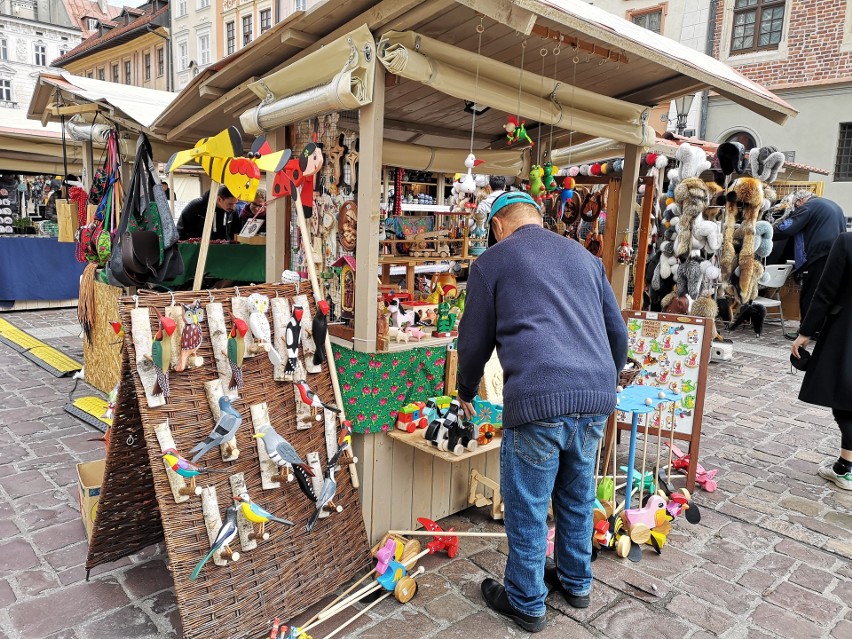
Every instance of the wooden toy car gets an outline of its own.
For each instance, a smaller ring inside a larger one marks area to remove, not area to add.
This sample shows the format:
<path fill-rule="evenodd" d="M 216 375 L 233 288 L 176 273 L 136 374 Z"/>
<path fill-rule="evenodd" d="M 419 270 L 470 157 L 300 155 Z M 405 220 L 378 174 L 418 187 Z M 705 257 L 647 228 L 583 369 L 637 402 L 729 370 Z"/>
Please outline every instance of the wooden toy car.
<path fill-rule="evenodd" d="M 396 428 L 405 432 L 412 433 L 419 428 L 424 430 L 429 424 L 429 420 L 424 415 L 426 404 L 425 402 L 411 402 L 399 410 L 396 423 Z"/>

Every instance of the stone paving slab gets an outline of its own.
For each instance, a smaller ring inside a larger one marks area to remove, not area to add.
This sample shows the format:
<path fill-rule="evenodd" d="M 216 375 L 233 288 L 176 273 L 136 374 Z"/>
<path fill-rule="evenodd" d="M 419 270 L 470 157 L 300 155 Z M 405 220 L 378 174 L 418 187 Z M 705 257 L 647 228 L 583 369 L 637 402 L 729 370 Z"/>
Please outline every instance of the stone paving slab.
<path fill-rule="evenodd" d="M 711 494 L 698 490 L 694 498 L 702 510 L 702 521 L 694 526 L 678 521 L 660 557 L 649 551 L 636 564 L 605 554 L 593 565 L 596 579 L 591 607 L 575 611 L 556 593 L 548 598 L 548 625 L 540 639 L 593 637 L 698 639 L 715 636 L 731 639 L 778 637 L 852 638 L 852 494 L 839 491 L 815 474 L 819 461 L 836 453 L 840 435 L 828 411 L 796 400 L 801 376 L 789 374 L 788 343 L 771 324 L 759 340 L 747 328 L 737 334 L 734 360 L 710 365 L 701 451 L 703 465 L 719 469 L 719 489 Z M 104 455 L 95 430 L 61 411 L 76 382 L 52 377 L 6 347 L 0 345 L 0 639 L 40 639 L 179 638 L 181 634 L 167 558 L 160 544 L 96 571 L 89 584 L 84 581 L 85 536 L 77 507 L 74 464 Z M 362 639 L 457 638 L 522 639 L 528 635 L 483 607 L 478 586 L 485 576 L 502 577 L 507 546 L 495 540 L 466 540 L 456 560 L 427 556 L 417 598 L 404 607 L 389 598 L 360 618 L 341 636 Z M 83 358 L 74 309 L 6 314 L 10 321 L 76 358 Z M 484 512 L 471 509 L 441 522 L 461 530 L 501 530 Z M 319 639 L 336 626 L 328 621 L 313 634 Z M 96 393 L 81 381 L 77 394 Z"/>

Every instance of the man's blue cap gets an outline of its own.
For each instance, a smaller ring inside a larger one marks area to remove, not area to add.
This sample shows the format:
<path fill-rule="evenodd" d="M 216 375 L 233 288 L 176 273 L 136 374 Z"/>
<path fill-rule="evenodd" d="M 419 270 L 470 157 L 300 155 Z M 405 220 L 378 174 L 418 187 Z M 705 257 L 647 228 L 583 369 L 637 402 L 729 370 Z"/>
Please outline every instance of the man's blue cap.
<path fill-rule="evenodd" d="M 489 225 L 488 246 L 493 246 L 497 241 L 490 223 L 495 214 L 507 206 L 520 203 L 526 203 L 532 205 L 538 210 L 540 205 L 527 193 L 519 191 L 514 191 L 510 192 L 505 192 L 497 197 L 492 204 L 491 210 L 486 221 Z"/>

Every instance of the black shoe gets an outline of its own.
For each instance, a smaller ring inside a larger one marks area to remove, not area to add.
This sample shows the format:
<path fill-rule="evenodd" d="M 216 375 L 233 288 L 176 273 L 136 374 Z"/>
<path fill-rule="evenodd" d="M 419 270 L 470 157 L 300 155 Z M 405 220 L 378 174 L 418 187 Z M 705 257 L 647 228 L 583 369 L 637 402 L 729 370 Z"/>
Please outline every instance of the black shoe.
<path fill-rule="evenodd" d="M 798 338 L 798 332 L 789 332 L 784 334 L 785 338 L 792 341 Z"/>
<path fill-rule="evenodd" d="M 553 561 L 548 559 L 545 566 L 544 579 L 550 593 L 555 590 L 560 592 L 563 596 L 566 602 L 571 606 L 578 609 L 588 608 L 590 604 L 590 595 L 573 596 L 562 585 L 558 576 L 557 566 Z"/>
<path fill-rule="evenodd" d="M 494 579 L 486 578 L 481 585 L 482 596 L 489 608 L 502 615 L 511 619 L 526 631 L 533 633 L 542 631 L 546 624 L 546 614 L 539 616 L 532 616 L 524 614 L 516 610 L 509 601 L 504 586 Z"/>

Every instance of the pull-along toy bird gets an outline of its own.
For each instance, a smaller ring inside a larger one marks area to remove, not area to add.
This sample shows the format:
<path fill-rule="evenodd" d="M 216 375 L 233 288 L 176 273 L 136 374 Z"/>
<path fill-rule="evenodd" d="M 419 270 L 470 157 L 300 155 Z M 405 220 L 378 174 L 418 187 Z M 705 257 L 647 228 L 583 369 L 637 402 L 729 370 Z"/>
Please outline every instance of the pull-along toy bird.
<path fill-rule="evenodd" d="M 190 576 L 191 581 L 196 580 L 205 564 L 211 559 L 216 552 L 223 548 L 227 548 L 228 544 L 233 541 L 238 532 L 237 523 L 237 507 L 235 504 L 227 507 L 225 518 L 218 532 L 215 540 L 206 556 L 196 565 Z"/>
<path fill-rule="evenodd" d="M 242 421 L 242 417 L 240 413 L 231 403 L 230 399 L 226 395 L 219 398 L 218 403 L 220 410 L 220 415 L 210 435 L 204 440 L 191 449 L 190 452 L 195 454 L 190 461 L 195 462 L 210 450 L 216 446 L 232 442 Z"/>
<path fill-rule="evenodd" d="M 175 320 L 163 316 L 158 309 L 155 309 L 159 322 L 159 327 L 153 339 L 151 350 L 151 359 L 156 371 L 156 381 L 152 392 L 153 396 L 163 396 L 167 402 L 170 396 L 169 371 L 171 356 L 171 337 L 177 327 Z"/>
<path fill-rule="evenodd" d="M 305 404 L 311 407 L 314 412 L 319 408 L 329 410 L 337 414 L 340 414 L 341 410 L 334 406 L 323 403 L 317 394 L 307 385 L 306 381 L 303 380 L 296 383 L 301 399 Z"/>
<path fill-rule="evenodd" d="M 175 367 L 175 371 L 182 372 L 189 366 L 198 367 L 203 363 L 203 359 L 197 356 L 197 351 L 203 343 L 203 336 L 201 325 L 205 315 L 200 300 L 195 300 L 191 305 L 183 304 L 183 317 L 184 325 L 182 329 L 180 343 L 181 351 L 178 363 Z"/>
<path fill-rule="evenodd" d="M 264 350 L 268 355 L 273 366 L 277 366 L 281 364 L 281 357 L 273 346 L 269 321 L 266 316 L 266 312 L 269 307 L 269 297 L 257 293 L 252 293 L 248 298 L 248 302 L 251 308 L 248 324 L 256 341 L 255 350 Z"/>
<path fill-rule="evenodd" d="M 189 480 L 189 488 L 194 494 L 196 487 L 196 477 L 202 473 L 215 473 L 228 474 L 230 471 L 222 469 L 214 469 L 199 467 L 183 457 L 179 453 L 176 448 L 168 448 L 162 451 L 162 456 L 165 461 L 177 475 Z"/>
<path fill-rule="evenodd" d="M 472 174 L 472 169 L 477 166 L 485 162 L 482 160 L 477 160 L 474 154 L 470 153 L 466 158 L 464 162 L 467 172 L 459 181 L 460 185 L 460 192 L 468 194 L 472 194 L 476 192 L 476 181 Z"/>
<path fill-rule="evenodd" d="M 292 313 L 285 330 L 285 339 L 287 350 L 287 362 L 284 373 L 286 379 L 291 380 L 295 372 L 296 368 L 301 337 L 301 321 L 303 317 L 303 307 L 299 305 L 294 305 L 292 309 Z"/>
<path fill-rule="evenodd" d="M 291 526 L 295 525 L 292 521 L 278 517 L 267 511 L 260 506 L 253 502 L 247 492 L 244 492 L 232 498 L 237 502 L 241 512 L 246 519 L 252 523 L 255 538 L 264 539 L 268 537 L 265 532 L 265 524 L 271 521 Z"/>
<path fill-rule="evenodd" d="M 292 469 L 294 475 L 301 490 L 310 500 L 315 502 L 317 498 L 309 480 L 314 474 L 313 470 L 300 456 L 292 445 L 277 433 L 271 425 L 264 424 L 257 428 L 259 432 L 252 436 L 262 439 L 266 451 L 271 460 L 279 466 L 289 465 Z M 292 481 L 292 475 L 288 475 L 288 481 Z"/>
<path fill-rule="evenodd" d="M 242 367 L 245 353 L 245 337 L 249 329 L 245 321 L 235 316 L 231 312 L 232 327 L 229 333 L 227 345 L 227 355 L 232 375 L 231 379 L 228 386 L 229 390 L 237 389 L 241 389 L 243 385 Z"/>
<path fill-rule="evenodd" d="M 309 533 L 315 525 L 321 513 L 325 510 L 335 510 L 338 512 L 342 512 L 342 507 L 334 504 L 333 500 L 336 494 L 337 484 L 335 477 L 336 468 L 336 464 L 330 461 L 324 474 L 324 480 L 321 492 L 316 501 L 316 510 L 311 516 L 305 528 Z"/>
<path fill-rule="evenodd" d="M 316 345 L 316 349 L 313 358 L 314 365 L 320 365 L 326 362 L 326 350 L 325 346 L 328 327 L 327 322 L 330 308 L 328 302 L 323 299 L 317 302 L 317 311 L 312 322 L 312 335 Z"/>

